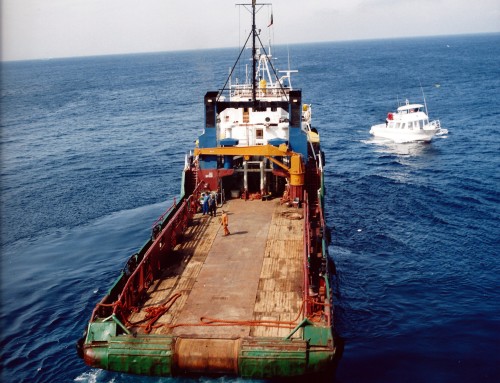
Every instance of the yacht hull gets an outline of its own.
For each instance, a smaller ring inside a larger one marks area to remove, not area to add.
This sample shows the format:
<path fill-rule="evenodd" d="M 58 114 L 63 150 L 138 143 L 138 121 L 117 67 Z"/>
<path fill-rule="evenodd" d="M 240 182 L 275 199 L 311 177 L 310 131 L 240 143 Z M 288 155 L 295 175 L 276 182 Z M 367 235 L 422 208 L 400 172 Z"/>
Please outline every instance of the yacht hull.
<path fill-rule="evenodd" d="M 435 135 L 438 131 L 438 129 L 421 129 L 410 131 L 403 131 L 399 129 L 393 128 L 389 128 L 384 124 L 379 124 L 371 127 L 370 132 L 373 136 L 382 138 L 389 139 L 397 143 L 416 142 L 430 142 Z"/>

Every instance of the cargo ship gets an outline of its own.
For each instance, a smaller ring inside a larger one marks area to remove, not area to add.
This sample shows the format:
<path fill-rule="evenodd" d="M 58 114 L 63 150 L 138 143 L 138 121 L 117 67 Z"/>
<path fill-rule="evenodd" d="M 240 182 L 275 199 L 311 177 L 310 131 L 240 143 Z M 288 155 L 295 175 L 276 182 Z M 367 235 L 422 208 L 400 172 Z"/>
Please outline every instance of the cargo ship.
<path fill-rule="evenodd" d="M 251 14 L 251 31 L 237 61 L 251 44 L 251 68 L 246 69 L 245 81 L 234 81 L 232 77 L 236 62 L 222 90 L 207 92 L 204 98 L 204 126 L 193 150 L 187 155 L 182 173 L 181 193 L 168 210 L 152 225 L 151 236 L 137 253 L 130 257 L 116 280 L 94 309 L 83 336 L 77 343 L 78 353 L 89 367 L 119 372 L 153 376 L 236 376 L 255 379 L 300 378 L 307 376 L 331 376 L 341 353 L 341 343 L 335 334 L 332 280 L 335 268 L 328 254 L 329 234 L 324 215 L 324 157 L 317 129 L 312 127 L 312 106 L 303 102 L 301 89 L 292 88 L 292 69 L 279 71 L 274 67 L 271 47 L 262 44 L 255 16 L 266 5 L 253 2 L 241 5 Z"/>

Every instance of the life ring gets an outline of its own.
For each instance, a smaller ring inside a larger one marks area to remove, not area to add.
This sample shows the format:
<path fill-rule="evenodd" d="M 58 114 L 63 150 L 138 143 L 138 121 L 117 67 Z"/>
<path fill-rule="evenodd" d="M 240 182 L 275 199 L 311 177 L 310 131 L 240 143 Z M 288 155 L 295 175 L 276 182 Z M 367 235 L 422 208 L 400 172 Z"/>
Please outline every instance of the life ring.
<path fill-rule="evenodd" d="M 387 116 L 388 121 L 389 120 L 393 120 L 393 113 L 388 113 Z"/>

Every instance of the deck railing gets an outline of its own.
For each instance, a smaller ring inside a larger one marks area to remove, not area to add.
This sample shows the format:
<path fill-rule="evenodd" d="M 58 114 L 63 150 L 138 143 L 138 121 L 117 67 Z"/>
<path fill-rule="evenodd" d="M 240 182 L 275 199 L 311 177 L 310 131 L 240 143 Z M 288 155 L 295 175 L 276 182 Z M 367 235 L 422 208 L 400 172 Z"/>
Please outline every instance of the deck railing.
<path fill-rule="evenodd" d="M 304 317 L 308 317 L 311 313 L 311 307 L 312 305 L 309 298 L 309 285 L 310 267 L 309 263 L 310 251 L 310 239 L 309 204 L 308 195 L 307 191 L 304 191 L 304 200 L 305 202 L 303 207 L 304 213 L 304 263 L 303 267 L 304 271 L 304 288 L 303 292 L 304 312 Z"/>
<path fill-rule="evenodd" d="M 129 315 L 140 303 L 147 291 L 165 263 L 171 250 L 177 245 L 179 238 L 186 229 L 189 222 L 193 217 L 198 207 L 197 197 L 203 183 L 199 183 L 191 195 L 174 204 L 156 221 L 154 226 L 160 225 L 161 229 L 141 250 L 139 254 L 144 253 L 143 257 L 135 268 L 131 272 L 129 276 L 123 272 L 119 279 L 111 290 L 95 308 L 92 316 L 92 320 L 111 314 L 109 308 L 112 307 L 112 313 L 125 322 Z M 122 291 L 112 291 L 119 288 L 123 285 Z M 107 308 L 103 313 L 102 308 Z"/>
<path fill-rule="evenodd" d="M 311 271 L 311 256 L 317 257 L 317 254 L 311 254 L 312 251 L 319 251 L 311 246 L 312 243 L 321 243 L 321 253 L 324 261 L 328 264 L 328 242 L 325 237 L 326 237 L 327 228 L 325 223 L 323 207 L 323 190 L 324 184 L 323 173 L 320 171 L 320 185 L 316 193 L 318 198 L 313 202 L 309 198 L 308 192 L 304 190 L 304 271 L 304 290 L 303 294 L 304 304 L 304 316 L 309 317 L 317 314 L 318 309 L 322 311 L 322 316 L 330 327 L 332 324 L 332 308 L 329 275 L 328 271 L 322 276 L 323 280 L 320 284 L 324 282 L 324 293 L 320 294 L 316 297 L 311 296 L 309 292 Z M 313 229 L 310 224 L 311 216 L 311 209 L 313 209 L 313 214 L 318 214 L 317 219 L 318 228 Z"/>

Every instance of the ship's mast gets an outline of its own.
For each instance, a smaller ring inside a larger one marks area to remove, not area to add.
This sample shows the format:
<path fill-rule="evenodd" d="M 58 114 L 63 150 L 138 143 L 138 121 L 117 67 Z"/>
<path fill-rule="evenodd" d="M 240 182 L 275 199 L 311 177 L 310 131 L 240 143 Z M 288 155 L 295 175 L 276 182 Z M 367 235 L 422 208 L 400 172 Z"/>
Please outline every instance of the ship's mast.
<path fill-rule="evenodd" d="M 252 84 L 252 100 L 255 104 L 256 98 L 256 20 L 255 22 L 256 16 L 256 0 L 252 0 L 252 62 L 253 68 L 252 75 L 253 73 L 252 79 L 253 77 Z"/>

